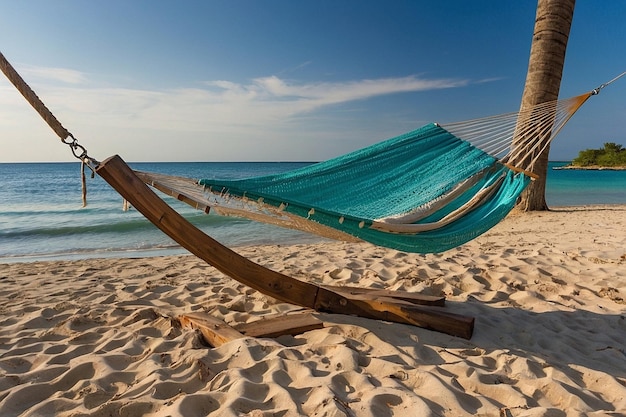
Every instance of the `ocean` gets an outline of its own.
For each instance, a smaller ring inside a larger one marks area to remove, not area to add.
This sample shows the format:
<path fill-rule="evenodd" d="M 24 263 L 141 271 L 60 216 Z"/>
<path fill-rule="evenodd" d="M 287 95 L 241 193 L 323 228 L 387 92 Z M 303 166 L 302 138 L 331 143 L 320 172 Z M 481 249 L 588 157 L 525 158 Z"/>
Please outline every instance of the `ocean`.
<path fill-rule="evenodd" d="M 0 263 L 25 262 L 40 260 L 67 260 L 100 257 L 137 257 L 181 254 L 186 252 L 133 209 L 123 212 L 123 200 L 106 182 L 97 176 L 87 180 L 87 207 L 82 207 L 80 176 L 80 163 L 0 163 Z M 546 197 L 549 206 L 580 206 L 598 204 L 626 204 L 626 171 L 582 171 L 549 169 Z M 241 219 L 202 213 L 172 198 L 164 198 L 191 222 L 228 247 L 268 244 L 316 243 L 324 240 L 316 236 Z M 248 163 L 130 163 L 134 169 L 195 178 L 242 178 L 288 171 L 310 164 L 303 162 Z M 565 162 L 553 162 L 550 167 L 563 166 Z"/>

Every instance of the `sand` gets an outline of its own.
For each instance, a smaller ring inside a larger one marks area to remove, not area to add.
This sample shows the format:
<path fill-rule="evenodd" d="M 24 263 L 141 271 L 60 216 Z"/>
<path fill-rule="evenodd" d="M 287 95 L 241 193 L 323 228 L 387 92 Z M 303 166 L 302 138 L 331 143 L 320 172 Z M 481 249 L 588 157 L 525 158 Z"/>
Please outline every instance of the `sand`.
<path fill-rule="evenodd" d="M 213 349 L 205 346 L 197 332 L 180 328 L 174 318 L 181 313 L 207 312 L 231 324 L 250 322 L 268 314 L 298 310 L 295 306 L 273 300 L 226 277 L 193 256 L 0 264 L 0 416 L 402 416 L 626 416 L 626 206 L 561 208 L 552 212 L 512 215 L 488 233 L 459 248 L 439 254 L 413 255 L 363 244 L 325 243 L 314 245 L 249 247 L 237 250 L 257 262 L 290 275 L 318 283 L 397 289 L 446 296 L 449 310 L 476 317 L 475 335 L 467 340 L 411 326 L 340 315 L 317 314 L 326 326 L 298 335 L 268 339 L 242 338 Z"/>

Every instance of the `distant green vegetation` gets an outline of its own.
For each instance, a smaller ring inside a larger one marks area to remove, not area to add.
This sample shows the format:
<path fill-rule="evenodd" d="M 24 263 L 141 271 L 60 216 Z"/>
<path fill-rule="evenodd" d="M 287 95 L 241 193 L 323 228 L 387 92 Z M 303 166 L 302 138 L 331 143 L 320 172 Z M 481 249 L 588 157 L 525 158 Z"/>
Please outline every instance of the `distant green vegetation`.
<path fill-rule="evenodd" d="M 626 148 L 619 144 L 613 143 L 605 143 L 603 149 L 589 149 L 580 151 L 578 157 L 573 160 L 571 164 L 573 166 L 586 167 L 594 166 L 605 167 L 626 167 Z"/>

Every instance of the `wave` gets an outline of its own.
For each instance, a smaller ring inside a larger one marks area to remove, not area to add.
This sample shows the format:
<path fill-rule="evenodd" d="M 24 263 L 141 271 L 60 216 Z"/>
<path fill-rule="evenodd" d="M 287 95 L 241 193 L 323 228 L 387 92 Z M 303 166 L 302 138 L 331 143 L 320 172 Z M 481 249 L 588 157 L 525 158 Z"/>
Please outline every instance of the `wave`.
<path fill-rule="evenodd" d="M 46 226 L 30 223 L 15 226 L 6 230 L 0 230 L 0 238 L 8 238 L 17 237 L 21 238 L 36 237 L 50 237 L 78 235 L 120 234 L 139 233 L 157 229 L 154 225 L 137 213 L 131 216 L 117 217 L 113 222 L 110 216 L 96 216 L 89 218 L 84 216 L 74 219 L 66 215 L 61 219 L 50 219 Z M 250 222 L 249 220 L 213 215 L 200 214 L 185 215 L 186 219 L 198 227 L 212 227 L 216 228 L 233 226 L 239 223 L 245 224 Z"/>
<path fill-rule="evenodd" d="M 121 247 L 117 248 L 74 248 L 62 250 L 16 254 L 0 254 L 0 263 L 11 263 L 53 260 L 72 260 L 96 258 L 124 258 L 135 257 L 158 256 L 174 255 L 188 253 L 177 244 L 159 244 L 150 246 L 148 245 L 140 247 L 132 248 Z"/>

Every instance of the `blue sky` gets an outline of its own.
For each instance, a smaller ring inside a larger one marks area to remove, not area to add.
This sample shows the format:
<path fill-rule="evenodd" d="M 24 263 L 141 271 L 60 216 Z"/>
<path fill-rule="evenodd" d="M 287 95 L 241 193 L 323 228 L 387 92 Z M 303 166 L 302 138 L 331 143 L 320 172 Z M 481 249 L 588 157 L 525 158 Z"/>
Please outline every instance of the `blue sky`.
<path fill-rule="evenodd" d="M 130 161 L 321 161 L 433 122 L 453 122 L 518 110 L 525 79 L 536 9 L 536 1 L 371 1 L 367 0 L 167 1 L 0 0 L 0 50 L 64 125 L 97 160 L 116 154 Z M 561 88 L 561 97 L 580 95 L 626 70 L 626 0 L 577 0 Z M 0 77 L 0 162 L 26 161 L 73 161 L 69 151 L 4 77 Z M 621 79 L 593 98 L 577 113 L 553 144 L 551 160 L 569 160 L 586 148 L 600 148 L 605 141 L 626 144 L 626 79 Z"/>

